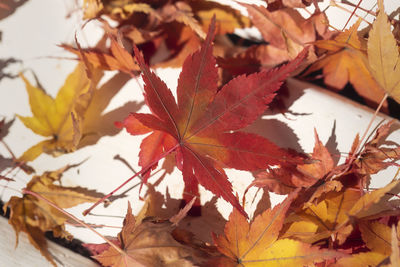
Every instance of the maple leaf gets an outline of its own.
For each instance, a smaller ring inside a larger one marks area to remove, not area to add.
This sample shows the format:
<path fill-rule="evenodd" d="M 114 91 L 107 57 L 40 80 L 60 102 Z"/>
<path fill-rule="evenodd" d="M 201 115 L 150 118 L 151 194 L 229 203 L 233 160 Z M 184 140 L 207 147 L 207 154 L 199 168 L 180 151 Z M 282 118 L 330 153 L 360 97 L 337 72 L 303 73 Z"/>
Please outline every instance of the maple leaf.
<path fill-rule="evenodd" d="M 354 254 L 352 257 L 340 259 L 336 264 L 332 265 L 336 267 L 345 266 L 383 266 L 388 266 L 383 264 L 392 263 L 389 266 L 398 266 L 399 258 L 399 247 L 398 242 L 400 235 L 398 228 L 393 225 L 392 228 L 382 223 L 375 221 L 371 222 L 364 222 L 359 225 L 359 228 L 361 232 L 362 238 L 365 242 L 366 246 L 371 250 L 370 252 Z"/>
<path fill-rule="evenodd" d="M 316 60 L 316 56 L 314 53 L 314 48 L 309 44 L 320 38 L 327 39 L 331 33 L 328 29 L 327 19 L 325 14 L 317 10 L 309 18 L 305 18 L 296 10 L 291 8 L 287 8 L 271 11 L 264 7 L 260 6 L 246 4 L 242 4 L 247 8 L 250 18 L 254 25 L 260 32 L 264 40 L 268 44 L 256 44 L 243 51 L 243 48 L 234 50 L 230 54 L 222 55 L 218 60 L 219 64 L 232 75 L 247 74 L 252 73 L 261 69 L 270 69 L 294 58 L 302 51 L 305 46 L 309 46 L 309 52 L 307 58 L 303 64 L 303 68 L 307 66 L 312 62 Z"/>
<path fill-rule="evenodd" d="M 84 64 L 78 64 L 74 71 L 70 74 L 54 99 L 46 93 L 40 88 L 33 86 L 22 74 L 21 76 L 26 86 L 29 97 L 29 101 L 33 117 L 26 117 L 17 115 L 24 125 L 37 134 L 52 138 L 40 142 L 26 151 L 18 160 L 23 162 L 27 161 L 31 161 L 38 157 L 43 152 L 51 154 L 55 156 L 75 150 L 82 136 L 82 126 L 84 113 L 90 103 L 95 87 L 102 74 L 96 70 L 89 81 L 86 75 Z"/>
<path fill-rule="evenodd" d="M 313 21 L 304 19 L 296 10 L 288 8 L 272 12 L 261 6 L 251 5 L 245 5 L 254 24 L 260 31 L 265 41 L 276 47 L 283 49 L 288 49 L 288 43 L 287 39 L 290 39 L 297 44 L 302 46 L 306 43 L 315 41 L 316 34 L 314 25 L 312 25 Z"/>
<path fill-rule="evenodd" d="M 332 40 L 325 40 L 317 41 L 313 44 L 319 48 L 327 51 L 327 53 L 310 67 L 305 74 L 306 75 L 322 68 L 324 76 L 324 82 L 328 85 L 338 90 L 342 89 L 349 81 L 352 84 L 359 95 L 363 97 L 367 103 L 376 106 L 384 96 L 384 92 L 372 77 L 368 67 L 368 60 L 365 51 L 365 44 L 364 40 L 359 38 L 357 34 L 357 30 L 362 20 L 358 20 L 350 29 L 340 33 Z M 385 103 L 383 107 L 387 107 L 387 103 Z"/>
<path fill-rule="evenodd" d="M 390 255 L 392 251 L 391 242 L 392 237 L 392 233 L 391 227 L 376 221 L 371 222 L 367 222 L 359 224 L 359 229 L 361 233 L 362 238 L 366 245 L 371 251 L 383 254 L 384 255 Z M 400 233 L 398 233 L 396 238 L 400 238 Z"/>
<path fill-rule="evenodd" d="M 396 39 L 394 37 L 391 31 L 391 25 L 384 11 L 383 0 L 378 0 L 379 13 L 369 33 L 368 44 L 368 57 L 369 63 L 373 76 L 382 88 L 396 101 L 400 103 L 400 64 L 399 50 Z"/>
<path fill-rule="evenodd" d="M 219 91 L 217 85 L 218 77 L 212 50 L 211 42 L 214 36 L 215 22 L 210 27 L 207 38 L 200 51 L 188 57 L 184 63 L 178 82 L 177 92 L 178 104 L 165 84 L 149 69 L 139 51 L 135 47 L 135 55 L 143 73 L 145 97 L 146 102 L 153 114 L 132 114 L 119 126 L 124 126 L 130 134 L 141 134 L 146 131 L 154 131 L 142 142 L 139 163 L 143 168 L 142 162 L 157 162 L 164 153 L 169 153 L 173 150 L 177 151 L 177 167 L 182 170 L 185 186 L 184 199 L 189 201 L 194 196 L 198 196 L 198 184 L 202 185 L 217 196 L 222 197 L 243 213 L 243 209 L 232 193 L 231 185 L 222 167 L 228 167 L 243 170 L 250 170 L 263 169 L 269 164 L 276 164 L 288 161 L 300 162 L 301 158 L 294 156 L 258 135 L 237 131 L 253 122 L 260 115 L 264 112 L 267 104 L 271 102 L 274 92 L 279 89 L 280 84 L 300 63 L 305 53 L 284 67 L 268 72 L 262 72 L 247 76 L 239 76 L 227 84 Z M 149 140 L 156 135 L 155 142 Z"/>
<path fill-rule="evenodd" d="M 103 265 L 106 266 L 120 267 L 137 266 L 193 266 L 193 264 L 202 260 L 199 255 L 200 253 L 189 247 L 182 245 L 174 239 L 171 233 L 174 228 L 169 221 L 157 222 L 145 221 L 139 224 L 136 224 L 135 218 L 132 214 L 130 203 L 128 209 L 121 232 L 119 233 L 118 238 L 121 244 L 121 249 L 119 250 L 111 246 L 108 250 L 94 257 Z"/>
<path fill-rule="evenodd" d="M 123 47 L 122 47 L 114 37 L 110 36 L 110 42 L 111 40 L 110 49 L 110 53 L 106 53 L 99 51 L 95 49 L 87 49 L 83 50 L 81 49 L 77 49 L 65 44 L 59 45 L 68 51 L 73 53 L 80 58 L 82 53 L 83 53 L 89 63 L 90 63 L 96 68 L 100 68 L 106 70 L 117 70 L 125 72 L 134 76 L 139 69 L 131 54 Z"/>
<path fill-rule="evenodd" d="M 9 225 L 10 223 L 14 229 L 16 234 L 16 245 L 18 245 L 18 236 L 21 231 L 27 234 L 30 242 L 34 247 L 40 251 L 42 255 L 54 265 L 56 265 L 51 255 L 47 249 L 47 242 L 45 236 L 45 232 L 52 231 L 55 237 L 61 237 L 71 239 L 72 237 L 65 229 L 65 223 L 69 218 L 63 213 L 54 208 L 44 201 L 25 193 L 22 197 L 12 196 L 3 208 L 5 212 L 8 206 L 10 211 Z M 82 203 L 97 201 L 100 194 L 77 187 L 62 187 L 53 183 L 60 181 L 62 173 L 72 166 L 67 166 L 56 171 L 43 173 L 41 176 L 34 176 L 27 185 L 26 189 L 41 195 L 61 208 L 70 208 Z"/>
<path fill-rule="evenodd" d="M 286 227 L 286 233 L 282 236 L 286 237 L 298 239 L 308 243 L 313 243 L 328 238 L 332 238 L 334 242 L 338 242 L 339 245 L 344 243 L 346 239 L 353 230 L 353 222 L 357 222 L 371 218 L 375 218 L 380 216 L 386 212 L 391 212 L 395 211 L 395 204 L 387 201 L 400 190 L 400 182 L 396 180 L 381 188 L 368 193 L 362 194 L 359 189 L 353 188 L 347 188 L 339 192 L 329 192 L 323 195 L 317 204 L 304 203 L 303 211 L 292 215 L 286 220 L 290 227 Z"/>
<path fill-rule="evenodd" d="M 328 151 L 319 139 L 316 130 L 315 132 L 315 143 L 314 150 L 309 160 L 313 163 L 299 164 L 297 165 L 288 163 L 278 167 L 279 168 L 273 168 L 257 174 L 255 179 L 248 187 L 246 191 L 253 186 L 261 187 L 278 194 L 287 194 L 300 187 L 309 187 L 313 185 L 323 178 L 328 173 L 333 169 L 334 165 L 333 159 Z"/>
<path fill-rule="evenodd" d="M 302 242 L 289 239 L 278 239 L 279 233 L 282 227 L 286 213 L 296 193 L 292 193 L 283 203 L 276 205 L 273 209 L 269 209 L 257 216 L 250 224 L 244 216 L 234 209 L 229 217 L 229 219 L 225 226 L 225 235 L 214 236 L 214 241 L 219 251 L 227 257 L 231 259 L 231 262 L 224 259 L 217 259 L 217 266 L 235 266 L 239 264 L 242 266 L 302 266 L 322 261 L 322 260 L 339 256 L 339 253 L 311 246 Z"/>

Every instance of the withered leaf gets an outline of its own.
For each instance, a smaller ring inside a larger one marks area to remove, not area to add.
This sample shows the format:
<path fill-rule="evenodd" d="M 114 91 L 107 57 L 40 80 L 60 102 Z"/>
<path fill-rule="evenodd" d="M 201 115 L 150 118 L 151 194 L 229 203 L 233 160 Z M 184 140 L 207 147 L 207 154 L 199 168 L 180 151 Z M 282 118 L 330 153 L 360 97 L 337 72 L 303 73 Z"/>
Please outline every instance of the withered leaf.
<path fill-rule="evenodd" d="M 54 265 L 56 265 L 51 255 L 47 249 L 47 242 L 45 236 L 45 231 L 52 231 L 54 236 L 71 239 L 71 235 L 65 230 L 65 222 L 70 218 L 65 215 L 44 201 L 28 194 L 24 194 L 22 197 L 12 196 L 10 200 L 4 205 L 3 209 L 10 208 L 10 215 L 9 222 L 15 230 L 16 236 L 16 244 L 18 244 L 18 237 L 20 232 L 26 232 L 32 245 L 41 252 L 42 255 Z M 70 166 L 67 166 L 56 171 L 43 173 L 41 176 L 34 176 L 25 188 L 31 191 L 37 193 L 56 205 L 61 208 L 70 208 L 79 204 L 89 202 L 93 202 L 97 201 L 100 194 L 77 187 L 73 188 L 69 187 L 63 187 L 54 183 L 59 182 L 63 172 Z"/>
<path fill-rule="evenodd" d="M 359 158 L 354 162 L 355 172 L 364 175 L 368 175 L 365 179 L 369 179 L 369 175 L 374 174 L 378 173 L 380 171 L 385 169 L 390 166 L 400 166 L 395 162 L 400 159 L 400 149 L 397 144 L 393 147 L 384 146 L 384 142 L 391 132 L 391 127 L 395 125 L 395 121 L 389 121 L 388 123 L 384 124 L 378 128 L 375 135 L 373 139 L 366 144 L 360 154 Z"/>
<path fill-rule="evenodd" d="M 110 36 L 111 45 L 110 46 L 110 53 L 101 52 L 95 49 L 87 49 L 83 50 L 77 49 L 65 44 L 59 45 L 68 51 L 73 53 L 80 58 L 82 52 L 89 63 L 93 65 L 93 67 L 102 69 L 107 70 L 117 70 L 125 72 L 134 76 L 139 69 L 131 54 L 122 46 L 118 42 L 114 37 Z"/>
<path fill-rule="evenodd" d="M 111 247 L 100 255 L 94 257 L 104 266 L 122 267 L 137 266 L 192 266 L 197 262 L 201 261 L 197 252 L 190 247 L 185 246 L 176 241 L 171 234 L 174 228 L 169 221 L 154 222 L 150 221 L 144 221 L 138 225 L 135 224 L 135 219 L 129 204 L 126 217 L 125 218 L 123 228 L 118 237 L 121 244 L 121 250 L 117 251 L 114 247 Z"/>

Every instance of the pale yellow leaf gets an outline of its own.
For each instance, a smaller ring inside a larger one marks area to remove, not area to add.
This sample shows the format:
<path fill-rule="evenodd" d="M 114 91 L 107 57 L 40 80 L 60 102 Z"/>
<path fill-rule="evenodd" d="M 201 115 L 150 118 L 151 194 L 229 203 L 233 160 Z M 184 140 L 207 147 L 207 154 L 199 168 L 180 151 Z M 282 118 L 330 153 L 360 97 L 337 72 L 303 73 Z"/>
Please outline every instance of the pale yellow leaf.
<path fill-rule="evenodd" d="M 396 41 L 391 31 L 391 26 L 385 13 L 383 7 L 383 0 L 379 0 L 378 3 L 379 9 L 379 13 L 369 33 L 368 46 L 368 58 L 371 71 L 374 77 L 383 89 L 399 103 L 400 103 L 400 67 L 398 66 L 399 60 L 399 53 Z"/>

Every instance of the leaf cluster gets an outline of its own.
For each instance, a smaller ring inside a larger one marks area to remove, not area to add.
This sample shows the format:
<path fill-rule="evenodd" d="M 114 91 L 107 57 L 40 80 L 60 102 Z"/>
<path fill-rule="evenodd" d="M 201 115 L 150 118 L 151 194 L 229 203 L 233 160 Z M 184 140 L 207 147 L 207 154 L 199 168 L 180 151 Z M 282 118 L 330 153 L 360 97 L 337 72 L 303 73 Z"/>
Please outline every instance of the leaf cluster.
<path fill-rule="evenodd" d="M 282 0 L 266 0 L 267 7 L 242 3 L 248 14 L 248 18 L 229 6 L 209 1 L 167 1 L 83 0 L 83 19 L 97 20 L 104 28 L 104 37 L 97 47 L 81 48 L 78 42 L 60 46 L 77 56 L 79 63 L 54 98 L 20 74 L 28 94 L 32 117 L 17 115 L 18 119 L 35 133 L 48 138 L 30 148 L 17 159 L 14 155 L 5 169 L 15 166 L 32 171 L 25 163 L 33 161 L 43 153 L 58 156 L 97 142 L 102 136 L 115 134 L 123 128 L 132 135 L 148 135 L 141 141 L 138 165 L 141 170 L 105 197 L 86 189 L 61 186 L 61 176 L 69 167 L 33 176 L 20 197 L 14 196 L 3 206 L 11 210 L 9 222 L 17 234 L 25 232 L 31 242 L 52 264 L 56 265 L 47 249 L 44 233 L 51 230 L 55 236 L 70 238 L 64 226 L 71 219 L 78 220 L 62 210 L 87 202 L 96 202 L 86 213 L 106 199 L 132 179 L 139 176 L 147 187 L 147 197 L 140 213 L 134 217 L 130 204 L 121 231 L 116 238 L 102 245 L 88 245 L 96 260 L 104 266 L 312 266 L 320 264 L 326 266 L 399 266 L 399 200 L 400 186 L 398 178 L 379 189 L 370 189 L 371 176 L 391 166 L 399 167 L 400 151 L 398 144 L 385 145 L 386 138 L 397 125 L 393 120 L 380 126 L 370 140 L 356 137 L 344 163 L 338 164 L 315 132 L 315 145 L 312 153 L 306 154 L 280 147 L 260 135 L 246 132 L 245 128 L 250 125 L 266 111 L 287 77 L 311 78 L 320 70 L 326 84 L 339 90 L 349 82 L 368 103 L 386 108 L 385 98 L 390 97 L 399 103 L 400 87 L 398 34 L 391 32 L 391 23 L 398 25 L 385 14 L 382 0 L 378 1 L 379 11 L 372 27 L 359 32 L 360 20 L 345 31 L 330 31 L 327 15 L 318 8 L 318 1 Z M 287 196 L 283 202 L 272 208 L 259 208 L 253 215 L 249 214 L 233 190 L 225 168 L 253 172 L 255 177 L 246 190 L 257 186 L 264 194 L 258 206 L 265 207 L 271 192 Z M 181 201 L 162 195 L 148 182 L 159 162 L 169 156 L 182 175 L 184 187 Z M 142 104 L 133 102 L 103 115 L 104 109 L 126 81 L 135 78 L 140 74 L 144 82 L 143 96 L 150 113 L 136 112 Z M 175 95 L 150 68 L 182 67 Z M 236 36 L 233 31 L 255 25 L 261 35 L 259 42 Z M 215 200 L 221 197 L 234 207 L 226 222 L 215 206 Z M 119 86 L 99 85 L 104 71 L 118 71 L 112 79 L 120 81 Z M 201 206 L 199 185 L 212 192 L 216 198 Z M 304 8 L 313 4 L 316 10 L 306 18 L 295 8 Z M 9 123 L 2 120 L 0 124 L 0 141 L 8 132 Z M 196 210 L 203 214 L 196 218 L 186 216 Z M 0 179 L 11 183 L 14 179 L 1 174 Z M 108 22 L 111 18 L 116 23 L 114 28 Z M 198 231 L 189 225 L 200 225 Z M 109 129 L 114 122 L 117 128 Z"/>

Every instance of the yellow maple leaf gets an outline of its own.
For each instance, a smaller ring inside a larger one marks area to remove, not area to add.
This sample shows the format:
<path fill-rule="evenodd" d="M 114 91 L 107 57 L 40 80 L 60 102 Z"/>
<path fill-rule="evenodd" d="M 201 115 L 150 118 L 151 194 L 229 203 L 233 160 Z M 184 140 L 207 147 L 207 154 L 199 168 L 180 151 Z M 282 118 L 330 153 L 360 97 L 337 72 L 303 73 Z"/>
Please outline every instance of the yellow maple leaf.
<path fill-rule="evenodd" d="M 396 102 L 400 103 L 400 69 L 399 65 L 400 61 L 398 47 L 395 39 L 390 29 L 391 25 L 388 20 L 388 18 L 384 11 L 383 4 L 383 0 L 379 0 L 378 3 L 379 9 L 379 13 L 369 33 L 368 46 L 368 58 L 371 71 L 374 77 L 379 84 Z"/>
<path fill-rule="evenodd" d="M 51 154 L 55 156 L 75 150 L 82 136 L 82 125 L 85 112 L 90 103 L 95 88 L 102 74 L 98 71 L 92 72 L 92 79 L 88 78 L 85 70 L 85 66 L 80 63 L 68 77 L 55 98 L 53 98 L 40 88 L 33 86 L 21 73 L 21 77 L 25 83 L 29 97 L 29 101 L 33 117 L 26 117 L 17 115 L 24 125 L 37 134 L 51 138 L 40 142 L 29 149 L 19 158 L 19 161 L 31 161 L 38 157 L 43 152 Z"/>
<path fill-rule="evenodd" d="M 313 243 L 325 239 L 330 238 L 340 244 L 344 243 L 349 235 L 353 230 L 354 226 L 352 222 L 355 220 L 362 221 L 388 211 L 392 209 L 389 199 L 400 190 L 400 182 L 396 180 L 381 188 L 364 194 L 358 188 L 351 188 L 338 192 L 333 191 L 325 194 L 319 203 L 310 205 L 306 203 L 302 212 L 290 215 L 286 221 L 286 230 L 282 237 L 298 239 L 308 243 Z"/>
<path fill-rule="evenodd" d="M 354 254 L 350 257 L 341 259 L 335 264 L 333 265 L 334 267 L 349 266 L 357 267 L 368 266 L 399 266 L 399 246 L 398 242 L 400 234 L 399 232 L 399 228 L 393 225 L 392 228 L 384 224 L 377 221 L 370 221 L 368 222 L 362 222 L 359 227 L 363 240 L 370 251 L 370 252 Z"/>

